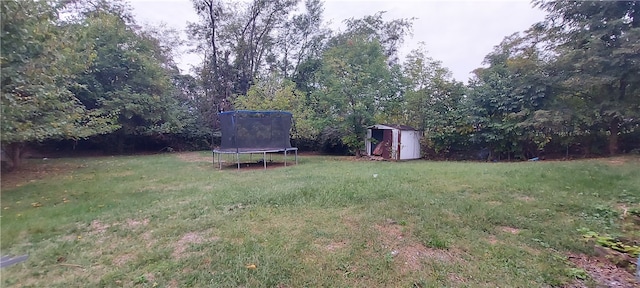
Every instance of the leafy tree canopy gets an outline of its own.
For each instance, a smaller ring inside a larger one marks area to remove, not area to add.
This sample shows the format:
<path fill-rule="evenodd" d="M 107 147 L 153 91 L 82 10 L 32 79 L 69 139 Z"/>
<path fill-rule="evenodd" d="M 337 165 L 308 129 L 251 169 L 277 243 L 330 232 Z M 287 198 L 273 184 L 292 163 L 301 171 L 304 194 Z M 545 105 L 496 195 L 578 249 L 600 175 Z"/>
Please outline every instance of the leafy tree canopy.
<path fill-rule="evenodd" d="M 2 89 L 2 143 L 11 156 L 14 167 L 20 166 L 21 148 L 25 143 L 55 139 L 78 139 L 110 132 L 118 127 L 113 121 L 113 117 L 103 110 L 84 107 L 71 90 L 82 86 L 77 80 L 77 75 L 83 73 L 94 60 L 95 55 L 84 41 L 84 35 L 73 30 L 58 26 L 58 10 L 47 1 L 1 1 L 2 37 L 1 45 Z"/>

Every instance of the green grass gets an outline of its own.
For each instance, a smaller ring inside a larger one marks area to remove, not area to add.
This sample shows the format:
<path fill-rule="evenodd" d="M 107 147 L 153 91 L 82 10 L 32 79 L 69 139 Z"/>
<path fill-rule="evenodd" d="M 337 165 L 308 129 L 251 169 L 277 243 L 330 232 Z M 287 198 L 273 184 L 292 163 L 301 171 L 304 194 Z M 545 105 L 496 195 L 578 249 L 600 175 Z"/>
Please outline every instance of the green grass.
<path fill-rule="evenodd" d="M 165 155 L 48 160 L 49 173 L 15 187 L 3 187 L 1 197 L 1 255 L 30 254 L 28 261 L 2 269 L 2 287 L 67 287 L 90 286 L 119 287 L 499 287 L 533 287 L 561 285 L 572 282 L 577 270 L 566 259 L 567 253 L 592 253 L 592 247 L 581 240 L 580 228 L 615 235 L 640 238 L 637 230 L 623 229 L 619 222 L 622 207 L 637 207 L 640 200 L 640 158 L 627 158 L 614 163 L 606 159 L 565 162 L 480 163 L 415 161 L 402 163 L 358 161 L 337 157 L 305 156 L 299 158 L 299 165 L 267 170 L 212 169 L 209 152 L 188 155 L 169 154 Z M 30 165 L 38 167 L 42 161 L 32 159 Z M 55 167 L 73 167 L 58 171 Z"/>

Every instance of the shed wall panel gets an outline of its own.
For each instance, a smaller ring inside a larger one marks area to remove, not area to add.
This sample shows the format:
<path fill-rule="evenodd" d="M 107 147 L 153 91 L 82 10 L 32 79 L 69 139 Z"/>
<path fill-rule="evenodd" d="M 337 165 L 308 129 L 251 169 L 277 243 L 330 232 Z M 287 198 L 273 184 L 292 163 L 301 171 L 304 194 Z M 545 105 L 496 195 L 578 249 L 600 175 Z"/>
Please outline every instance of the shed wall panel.
<path fill-rule="evenodd" d="M 402 131 L 402 141 L 401 145 L 400 160 L 420 159 L 420 133 L 417 131 Z"/>

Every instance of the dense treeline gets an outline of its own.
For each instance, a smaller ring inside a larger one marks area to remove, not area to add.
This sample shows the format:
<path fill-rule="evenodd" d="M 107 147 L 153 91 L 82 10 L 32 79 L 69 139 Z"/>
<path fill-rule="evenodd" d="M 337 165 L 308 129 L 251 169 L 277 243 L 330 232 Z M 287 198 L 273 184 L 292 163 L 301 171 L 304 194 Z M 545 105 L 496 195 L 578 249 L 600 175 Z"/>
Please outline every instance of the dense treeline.
<path fill-rule="evenodd" d="M 323 3 L 319 0 L 253 0 L 247 1 L 191 0 L 199 19 L 188 26 L 191 47 L 205 59 L 188 74 L 181 73 L 173 59 L 173 49 L 181 44 L 177 32 L 157 27 L 139 27 L 125 2 L 104 0 L 1 1 L 2 15 L 2 148 L 16 167 L 27 144 L 64 140 L 85 145 L 113 153 L 168 149 L 200 149 L 214 146 L 219 128 L 216 112 L 235 109 L 273 109 L 293 111 L 295 119 L 293 137 L 298 147 L 334 152 L 359 154 L 364 146 L 366 126 L 378 123 L 408 124 L 424 131 L 423 150 L 426 158 L 527 159 L 551 154 L 565 156 L 637 152 L 640 147 L 640 1 L 536 1 L 532 4 L 548 13 L 545 21 L 533 25 L 530 29 L 505 37 L 485 59 L 484 67 L 478 68 L 467 85 L 453 79 L 449 70 L 419 47 L 401 59 L 398 50 L 412 30 L 412 19 L 385 19 L 383 12 L 357 19 L 346 19 L 344 31 L 331 31 L 323 20 Z"/>

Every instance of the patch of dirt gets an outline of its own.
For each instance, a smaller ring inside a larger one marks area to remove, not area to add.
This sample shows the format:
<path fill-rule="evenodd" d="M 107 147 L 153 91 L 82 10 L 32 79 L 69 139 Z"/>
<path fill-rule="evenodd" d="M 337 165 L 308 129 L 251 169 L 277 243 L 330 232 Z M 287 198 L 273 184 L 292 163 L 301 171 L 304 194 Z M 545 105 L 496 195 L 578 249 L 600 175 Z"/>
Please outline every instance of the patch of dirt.
<path fill-rule="evenodd" d="M 177 259 L 181 258 L 184 253 L 186 250 L 188 245 L 191 244 L 199 244 L 203 242 L 204 241 L 202 237 L 202 236 L 197 233 L 193 232 L 190 232 L 186 234 L 175 244 L 174 251 L 172 254 L 173 257 Z"/>
<path fill-rule="evenodd" d="M 107 174 L 108 175 L 111 177 L 124 177 L 133 175 L 135 173 L 132 171 L 118 171 L 120 172 L 116 172 Z M 93 177 L 93 175 L 89 176 L 92 177 Z"/>
<path fill-rule="evenodd" d="M 535 198 L 528 196 L 521 196 L 517 198 L 519 200 L 525 202 L 531 202 L 535 200 Z"/>
<path fill-rule="evenodd" d="M 93 220 L 90 225 L 90 230 L 91 228 L 90 234 L 102 234 L 112 225 L 103 223 L 98 220 Z"/>
<path fill-rule="evenodd" d="M 435 259 L 444 262 L 448 262 L 457 261 L 458 259 L 445 250 L 429 248 L 404 233 L 403 226 L 397 224 L 393 221 L 387 220 L 384 225 L 376 225 L 375 228 L 379 231 L 382 243 L 385 249 L 389 249 L 392 256 L 396 259 L 397 263 L 401 263 L 400 268 L 400 272 L 404 274 L 422 269 L 422 260 L 427 259 Z"/>
<path fill-rule="evenodd" d="M 80 164 L 60 163 L 56 163 L 48 162 L 51 160 L 47 160 L 27 159 L 29 160 L 24 160 L 23 165 L 19 168 L 9 172 L 2 172 L 1 177 L 0 189 L 4 191 L 10 189 L 22 186 L 31 182 L 34 182 L 42 179 L 46 179 L 68 174 L 73 171 L 84 167 L 86 166 Z"/>
<path fill-rule="evenodd" d="M 632 274 L 625 270 L 616 266 L 608 260 L 596 257 L 590 257 L 586 255 L 570 253 L 567 259 L 577 267 L 586 271 L 593 280 L 601 287 L 629 288 L 636 287 L 640 287 L 640 282 L 638 282 Z M 581 287 L 579 286 L 570 286 L 576 284 L 576 283 L 566 287 Z"/>
<path fill-rule="evenodd" d="M 512 227 L 506 226 L 499 226 L 498 229 L 503 232 L 513 234 L 518 234 L 520 233 L 520 229 Z"/>
<path fill-rule="evenodd" d="M 124 224 L 118 223 L 120 222 L 115 222 L 111 224 L 104 223 L 98 220 L 94 220 L 90 223 L 88 232 L 90 235 L 103 234 L 108 228 L 121 225 L 128 229 L 134 229 L 138 227 L 145 226 L 149 225 L 149 220 L 150 219 L 146 218 L 141 220 L 131 219 L 126 219 Z"/>
<path fill-rule="evenodd" d="M 173 279 L 167 284 L 167 287 L 171 288 L 175 288 L 180 287 L 180 286 L 177 280 Z"/>
<path fill-rule="evenodd" d="M 449 273 L 447 276 L 447 278 L 451 283 L 460 284 L 466 283 L 466 279 L 463 277 L 455 273 Z M 465 284 L 464 286 L 466 286 Z"/>
<path fill-rule="evenodd" d="M 372 161 L 388 161 L 388 160 L 380 156 L 369 156 L 368 159 Z"/>
<path fill-rule="evenodd" d="M 329 251 L 334 251 L 339 250 L 347 246 L 347 241 L 339 241 L 337 242 L 332 242 L 325 246 L 325 249 Z"/>
<path fill-rule="evenodd" d="M 152 283 L 154 283 L 156 281 L 155 276 L 153 273 L 145 273 L 144 275 L 146 279 L 149 282 L 147 283 L 151 283 L 153 284 L 151 285 L 156 285 Z"/>
<path fill-rule="evenodd" d="M 136 228 L 140 226 L 147 226 L 149 222 L 149 219 L 147 218 L 141 220 L 129 219 L 126 220 L 126 227 L 130 229 L 132 229 Z"/>
<path fill-rule="evenodd" d="M 229 205 L 224 207 L 224 211 L 227 212 L 236 212 L 241 211 L 245 209 L 250 208 L 250 205 L 243 204 L 241 203 L 236 203 L 238 204 Z"/>
<path fill-rule="evenodd" d="M 146 246 L 147 248 L 151 248 L 156 242 L 155 238 L 154 240 L 151 233 L 153 231 L 145 231 L 141 236 L 143 240 L 147 243 Z"/>
<path fill-rule="evenodd" d="M 204 239 L 201 234 L 194 232 L 191 232 L 184 234 L 182 238 L 174 245 L 174 251 L 171 256 L 176 259 L 179 259 L 183 257 L 187 249 L 190 244 L 200 244 L 206 242 L 213 242 L 219 240 L 219 237 L 214 237 L 210 239 Z"/>
<path fill-rule="evenodd" d="M 500 243 L 500 242 L 495 235 L 490 235 L 487 240 L 487 242 L 488 242 L 493 245 Z"/>
<path fill-rule="evenodd" d="M 359 225 L 358 220 L 350 216 L 343 216 L 342 219 L 343 224 L 351 230 L 354 230 L 359 229 Z"/>
<path fill-rule="evenodd" d="M 610 158 L 606 158 L 608 159 L 604 162 L 612 166 L 619 166 L 623 165 L 629 161 L 630 160 L 629 158 L 621 157 L 614 157 Z"/>
<path fill-rule="evenodd" d="M 112 262 L 114 266 L 121 267 L 128 262 L 134 259 L 135 257 L 135 255 L 131 253 L 127 253 L 118 256 L 114 258 Z"/>

